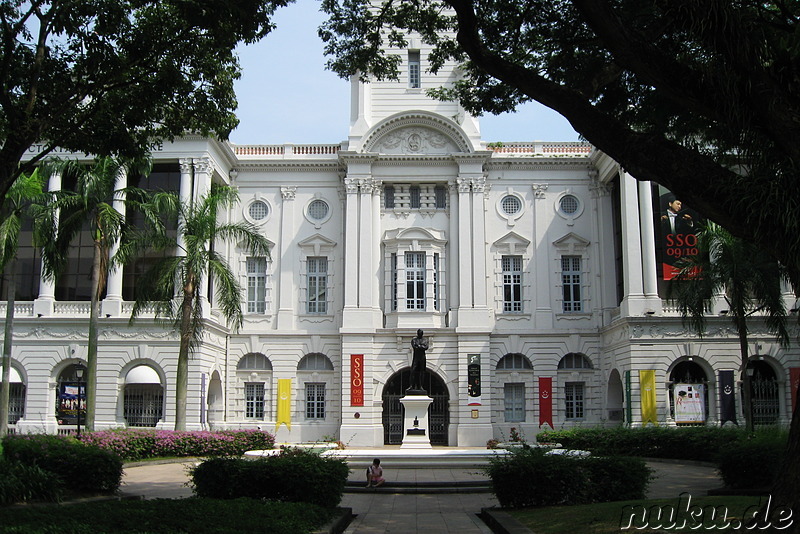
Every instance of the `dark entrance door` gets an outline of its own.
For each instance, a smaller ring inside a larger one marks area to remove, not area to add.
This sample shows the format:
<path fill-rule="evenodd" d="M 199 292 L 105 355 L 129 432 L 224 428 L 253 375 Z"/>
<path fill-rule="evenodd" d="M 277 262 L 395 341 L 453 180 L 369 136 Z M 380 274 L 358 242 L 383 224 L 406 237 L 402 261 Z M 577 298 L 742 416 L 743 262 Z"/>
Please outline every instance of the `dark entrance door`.
<path fill-rule="evenodd" d="M 404 433 L 403 424 L 403 408 L 400 402 L 410 384 L 410 368 L 406 368 L 393 375 L 385 385 L 382 396 L 383 404 L 383 413 L 384 443 L 388 445 L 398 445 L 402 443 Z M 432 445 L 448 446 L 449 407 L 449 396 L 444 383 L 440 378 L 427 369 L 423 381 L 423 386 L 433 400 L 428 410 L 429 434 Z"/>

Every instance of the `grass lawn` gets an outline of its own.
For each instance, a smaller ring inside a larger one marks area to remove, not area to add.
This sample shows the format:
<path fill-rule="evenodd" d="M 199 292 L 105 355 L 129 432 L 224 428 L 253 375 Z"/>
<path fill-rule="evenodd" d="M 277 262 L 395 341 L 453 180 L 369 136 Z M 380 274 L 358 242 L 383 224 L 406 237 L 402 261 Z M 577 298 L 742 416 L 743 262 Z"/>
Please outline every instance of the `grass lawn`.
<path fill-rule="evenodd" d="M 696 532 L 708 531 L 725 532 L 740 524 L 742 517 L 752 518 L 760 503 L 766 503 L 766 498 L 730 496 L 689 498 L 685 495 L 678 499 L 669 499 L 638 501 L 624 501 L 577 506 L 547 507 L 510 510 L 510 514 L 536 534 L 599 534 L 627 532 L 655 533 Z M 772 525 L 777 526 L 781 519 L 780 510 L 773 505 L 771 511 Z M 742 527 L 737 532 L 748 531 Z M 685 520 L 685 528 L 679 528 Z"/>
<path fill-rule="evenodd" d="M 174 500 L 168 499 L 107 501 L 62 505 L 31 505 L 0 508 L 0 534 L 109 534 L 113 533 L 144 534 L 206 534 L 226 532 L 272 532 L 284 534 L 307 534 L 326 524 L 333 516 L 334 511 L 306 503 L 263 502 L 251 499 L 223 500 L 189 498 Z"/>

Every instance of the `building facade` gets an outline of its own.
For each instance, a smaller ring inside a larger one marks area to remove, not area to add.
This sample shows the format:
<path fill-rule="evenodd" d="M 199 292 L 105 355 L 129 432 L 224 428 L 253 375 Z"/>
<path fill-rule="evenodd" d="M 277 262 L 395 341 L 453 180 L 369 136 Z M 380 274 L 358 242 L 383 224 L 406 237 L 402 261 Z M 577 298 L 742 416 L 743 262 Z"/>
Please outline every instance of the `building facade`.
<path fill-rule="evenodd" d="M 709 314 L 709 332 L 701 339 L 685 326 L 667 300 L 658 202 L 664 194 L 656 185 L 637 181 L 607 156 L 580 142 L 486 143 L 476 120 L 455 103 L 430 100 L 424 89 L 445 84 L 457 75 L 453 64 L 432 75 L 423 68 L 429 49 L 413 40 L 405 51 L 401 80 L 352 84 L 350 136 L 344 143 L 326 145 L 236 145 L 190 136 L 165 144 L 153 154 L 154 172 L 144 180 L 120 177 L 120 184 L 173 188 L 184 198 L 200 197 L 215 183 L 235 185 L 242 201 L 222 218 L 253 223 L 272 243 L 269 257 L 250 257 L 234 244 L 219 244 L 243 287 L 244 325 L 237 333 L 228 329 L 215 308 L 212 287 L 204 291 L 208 302 L 204 340 L 190 360 L 188 428 L 259 428 L 276 432 L 278 441 L 303 442 L 334 438 L 356 447 L 400 443 L 403 432 L 400 399 L 408 385 L 412 339 L 421 328 L 428 340 L 426 389 L 434 400 L 428 417 L 433 445 L 482 446 L 490 439 L 506 439 L 513 428 L 530 440 L 543 428 L 627 424 L 720 424 L 734 415 L 741 422 L 739 340 L 721 304 Z M 78 242 L 70 269 L 57 282 L 43 282 L 35 248 L 22 247 L 12 360 L 12 428 L 17 432 L 73 432 L 82 389 L 76 372 L 85 365 L 89 308 L 88 247 Z M 145 315 L 130 325 L 133 293 L 142 265 L 111 273 L 100 322 L 97 429 L 127 426 L 173 427 L 178 335 Z M 755 318 L 750 333 L 758 423 L 787 423 L 793 406 L 792 387 L 800 362 L 797 348 L 782 349 Z M 289 402 L 288 414 L 279 415 L 281 402 Z M 65 187 L 56 175 L 49 188 Z M 787 305 L 795 301 L 787 287 Z"/>

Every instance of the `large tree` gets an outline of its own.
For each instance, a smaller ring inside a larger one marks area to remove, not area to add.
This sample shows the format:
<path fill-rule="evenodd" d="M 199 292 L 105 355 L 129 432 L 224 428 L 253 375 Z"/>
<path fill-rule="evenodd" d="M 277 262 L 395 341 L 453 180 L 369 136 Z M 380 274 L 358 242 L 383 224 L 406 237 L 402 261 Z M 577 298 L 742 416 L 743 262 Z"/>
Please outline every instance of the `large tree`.
<path fill-rule="evenodd" d="M 162 215 L 177 216 L 178 224 L 177 236 L 170 235 L 162 225 L 157 232 L 141 232 L 120 247 L 119 257 L 122 262 L 138 256 L 143 250 L 159 250 L 174 254 L 154 258 L 148 271 L 137 280 L 136 299 L 131 320 L 152 307 L 156 308 L 156 318 L 166 318 L 180 335 L 175 388 L 175 430 L 185 430 L 187 421 L 187 399 L 189 364 L 190 355 L 200 344 L 205 322 L 203 312 L 206 296 L 202 289 L 212 282 L 215 302 L 230 328 L 236 332 L 244 320 L 241 308 L 242 288 L 224 256 L 215 251 L 214 243 L 228 241 L 236 244 L 249 256 L 269 256 L 269 241 L 250 223 L 221 223 L 223 212 L 238 202 L 238 193 L 234 188 L 214 185 L 208 193 L 195 200 L 182 201 L 173 193 L 155 193 L 152 204 Z"/>
<path fill-rule="evenodd" d="M 451 58 L 463 63 L 464 79 L 434 94 L 457 99 L 472 113 L 512 111 L 520 103 L 535 100 L 561 113 L 584 138 L 618 162 L 637 179 L 657 181 L 677 194 L 689 205 L 739 236 L 758 243 L 791 269 L 794 282 L 800 271 L 800 110 L 800 3 L 792 1 L 720 0 L 488 0 L 476 3 L 470 0 L 322 0 L 331 18 L 319 31 L 332 58 L 328 65 L 341 75 L 383 78 L 396 76 L 400 57 L 384 51 L 387 43 L 404 47 L 408 31 L 418 31 L 424 40 L 437 46 L 430 58 L 435 69 Z"/>
<path fill-rule="evenodd" d="M 272 30 L 271 17 L 275 9 L 293 0 L 42 0 L 0 0 L 0 199 L 20 173 L 30 173 L 35 164 L 58 147 L 69 151 L 129 157 L 141 156 L 158 143 L 189 131 L 225 138 L 238 122 L 233 112 L 237 106 L 232 84 L 241 71 L 233 50 L 239 42 L 255 42 Z"/>
<path fill-rule="evenodd" d="M 740 350 L 740 373 L 743 383 L 743 408 L 747 430 L 752 432 L 754 425 L 753 418 L 750 377 L 746 371 L 749 363 L 748 320 L 751 316 L 756 315 L 750 322 L 763 321 L 769 332 L 773 334 L 783 346 L 788 346 L 787 315 L 783 295 L 784 272 L 779 263 L 759 250 L 755 245 L 734 236 L 716 223 L 707 220 L 697 234 L 697 254 L 682 259 L 678 265 L 680 270 L 670 287 L 670 297 L 676 304 L 686 324 L 690 325 L 701 337 L 705 334 L 708 313 L 716 299 L 723 299 L 727 305 L 728 315 L 737 333 Z"/>
<path fill-rule="evenodd" d="M 562 114 L 584 138 L 621 164 L 634 178 L 658 182 L 679 195 L 682 200 L 735 235 L 755 243 L 785 266 L 794 288 L 800 288 L 800 76 L 800 3 L 793 0 L 512 0 L 322 0 L 330 19 L 319 31 L 333 57 L 328 65 L 341 75 L 383 78 L 396 76 L 400 58 L 384 52 L 387 43 L 405 47 L 407 31 L 415 31 L 436 48 L 430 58 L 435 69 L 451 58 L 462 63 L 464 80 L 435 92 L 438 96 L 456 98 L 472 113 L 508 111 L 532 99 Z M 800 511 L 800 410 L 794 410 L 785 474 L 774 489 L 776 501 Z"/>

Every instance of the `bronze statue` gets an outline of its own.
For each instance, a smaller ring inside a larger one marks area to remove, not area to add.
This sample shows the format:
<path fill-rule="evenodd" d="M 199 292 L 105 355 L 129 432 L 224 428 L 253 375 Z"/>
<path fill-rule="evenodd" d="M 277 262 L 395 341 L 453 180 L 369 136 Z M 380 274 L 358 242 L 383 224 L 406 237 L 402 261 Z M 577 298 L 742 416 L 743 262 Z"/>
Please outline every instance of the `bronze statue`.
<path fill-rule="evenodd" d="M 423 331 L 419 329 L 416 337 L 412 339 L 411 343 L 413 351 L 413 355 L 410 376 L 410 386 L 406 391 L 407 394 L 425 395 L 427 393 L 422 384 L 424 374 L 426 367 L 426 352 L 429 346 L 427 339 L 423 337 Z"/>

